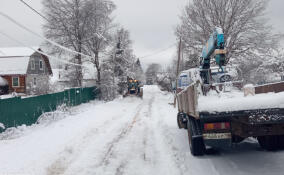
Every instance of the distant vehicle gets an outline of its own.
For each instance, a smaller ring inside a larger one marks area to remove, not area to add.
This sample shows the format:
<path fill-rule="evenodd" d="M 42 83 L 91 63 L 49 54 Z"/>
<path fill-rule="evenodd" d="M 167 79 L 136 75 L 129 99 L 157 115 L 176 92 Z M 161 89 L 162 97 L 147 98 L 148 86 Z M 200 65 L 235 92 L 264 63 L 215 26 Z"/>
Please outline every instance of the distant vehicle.
<path fill-rule="evenodd" d="M 6 79 L 5 79 L 1 77 L 0 78 L 0 95 L 4 95 L 9 93 L 9 85 Z"/>
<path fill-rule="evenodd" d="M 233 67 L 223 67 L 226 69 L 223 71 L 221 71 L 219 67 L 211 67 L 211 76 L 213 83 L 221 83 L 233 81 L 235 79 L 236 79 L 238 74 L 236 69 Z"/>
<path fill-rule="evenodd" d="M 128 93 L 124 94 L 124 97 L 130 96 L 132 95 L 137 96 L 143 98 L 143 90 L 141 82 L 140 82 L 137 80 L 130 78 L 129 80 L 128 78 L 127 85 L 127 92 Z"/>
<path fill-rule="evenodd" d="M 153 79 L 151 78 L 147 78 L 146 83 L 148 85 L 153 85 Z"/>

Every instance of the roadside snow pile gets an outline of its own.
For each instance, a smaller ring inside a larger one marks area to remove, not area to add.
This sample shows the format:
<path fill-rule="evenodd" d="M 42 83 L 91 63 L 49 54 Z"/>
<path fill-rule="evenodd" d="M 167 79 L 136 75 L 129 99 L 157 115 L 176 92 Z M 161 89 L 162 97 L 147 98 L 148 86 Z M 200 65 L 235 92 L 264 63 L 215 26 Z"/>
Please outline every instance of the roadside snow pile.
<path fill-rule="evenodd" d="M 206 96 L 200 96 L 198 100 L 198 111 L 201 112 L 227 112 L 231 111 L 248 110 L 258 109 L 277 108 L 284 108 L 284 92 L 278 93 L 274 93 L 258 94 L 254 96 L 250 96 L 244 97 L 244 94 L 241 92 L 222 93 L 218 94 L 213 92 L 211 92 Z"/>
<path fill-rule="evenodd" d="M 15 139 L 34 131 L 36 129 L 48 126 L 49 125 L 65 118 L 68 116 L 73 115 L 75 107 L 73 108 L 69 108 L 65 105 L 62 105 L 58 107 L 56 111 L 50 112 L 45 113 L 40 116 L 35 124 L 28 126 L 24 124 L 20 126 L 8 128 L 2 133 L 0 135 L 0 140 L 8 140 Z M 4 124 L 0 123 L 0 128 L 5 129 L 5 128 Z"/>
<path fill-rule="evenodd" d="M 0 127 L 1 129 L 5 129 L 5 125 L 2 123 L 0 123 Z"/>

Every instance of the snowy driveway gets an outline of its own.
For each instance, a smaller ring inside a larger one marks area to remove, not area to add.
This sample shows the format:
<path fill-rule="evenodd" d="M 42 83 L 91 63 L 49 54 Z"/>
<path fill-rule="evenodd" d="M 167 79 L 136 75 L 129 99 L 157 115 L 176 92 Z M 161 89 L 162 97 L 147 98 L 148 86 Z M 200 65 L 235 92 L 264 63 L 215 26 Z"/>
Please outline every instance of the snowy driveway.
<path fill-rule="evenodd" d="M 72 175 L 120 175 L 124 174 L 129 175 L 177 175 L 181 174 L 198 175 L 206 175 L 210 174 L 217 175 L 244 175 L 267 174 L 279 175 L 284 174 L 284 169 L 283 165 L 284 159 L 284 152 L 267 152 L 262 150 L 254 140 L 250 139 L 241 144 L 235 145 L 233 149 L 213 151 L 202 157 L 192 157 L 189 151 L 187 140 L 187 134 L 185 130 L 178 130 L 176 123 L 176 110 L 169 104 L 173 101 L 171 95 L 160 91 L 157 86 L 146 86 L 144 90 L 144 100 L 134 97 L 130 97 L 123 99 L 118 99 L 112 102 L 106 103 L 95 103 L 85 104 L 74 108 L 75 112 L 61 120 L 47 124 L 41 124 L 26 128 L 22 131 L 21 135 L 12 139 L 4 140 L 0 140 L 0 175 L 30 175 L 57 175 L 61 174 Z"/>

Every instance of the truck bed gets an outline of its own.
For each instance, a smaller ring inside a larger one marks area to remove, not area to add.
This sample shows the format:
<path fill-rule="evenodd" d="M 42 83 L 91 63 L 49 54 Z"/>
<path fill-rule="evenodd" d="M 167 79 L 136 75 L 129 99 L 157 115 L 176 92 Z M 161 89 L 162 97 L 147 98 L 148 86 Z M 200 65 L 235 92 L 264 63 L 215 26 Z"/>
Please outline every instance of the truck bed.
<path fill-rule="evenodd" d="M 207 112 L 211 113 L 218 112 L 232 112 L 236 111 L 255 110 L 263 109 L 284 108 L 284 92 L 276 93 L 271 93 L 257 94 L 253 96 L 249 96 L 245 97 L 244 96 L 243 92 L 234 91 L 232 92 L 218 94 L 213 92 L 210 93 L 206 96 L 199 96 L 198 100 L 197 111 L 200 112 Z"/>
<path fill-rule="evenodd" d="M 284 131 L 284 108 L 271 108 L 269 109 L 243 110 L 241 111 L 219 112 L 214 113 L 202 112 L 199 114 L 201 123 L 206 123 L 227 122 L 231 122 L 231 133 L 239 136 L 243 138 L 252 137 L 262 136 L 267 135 L 283 135 Z"/>
<path fill-rule="evenodd" d="M 235 90 L 230 92 L 225 92 L 218 93 L 214 91 L 210 91 L 206 96 L 200 94 L 199 90 L 197 85 L 191 85 L 182 91 L 177 95 L 178 105 L 179 112 L 185 113 L 196 118 L 199 118 L 200 113 L 210 113 L 213 115 L 217 113 L 227 114 L 226 116 L 232 113 L 232 115 L 242 113 L 248 113 L 249 110 L 253 113 L 256 111 L 264 111 L 271 110 L 273 111 L 277 109 L 284 109 L 284 92 L 275 93 L 271 92 L 259 94 L 253 95 L 255 96 L 250 95 L 245 97 L 243 92 Z"/>
<path fill-rule="evenodd" d="M 201 122 L 201 127 L 205 123 L 210 123 L 227 122 L 231 123 L 231 133 L 244 138 L 253 136 L 254 137 L 268 135 L 284 134 L 284 92 L 276 93 L 257 94 L 254 96 L 247 96 L 246 98 L 242 92 L 217 93 L 209 93 L 205 96 L 198 95 L 198 90 L 197 86 L 190 86 L 178 94 L 178 100 L 179 112 L 195 118 Z"/>
<path fill-rule="evenodd" d="M 199 113 L 200 117 L 201 120 L 205 122 L 209 122 L 228 121 L 228 122 L 237 121 L 246 124 L 251 124 L 255 125 L 260 124 L 267 124 L 280 123 L 278 122 L 284 123 L 284 109 L 282 108 L 272 108 L 268 109 L 264 109 L 244 110 L 237 111 L 219 112 L 212 113 L 206 112 L 201 112 Z"/>
<path fill-rule="evenodd" d="M 177 121 L 179 128 L 187 129 L 189 137 L 190 148 L 194 155 L 201 155 L 202 153 L 199 148 L 204 148 L 204 144 L 210 146 L 217 147 L 227 145 L 231 145 L 231 143 L 238 143 L 246 138 L 251 137 L 257 138 L 258 141 L 261 147 L 267 150 L 276 150 L 284 148 L 284 92 L 280 92 L 279 88 L 267 88 L 268 86 L 273 87 L 278 87 L 283 88 L 284 84 L 268 85 L 255 88 L 253 92 L 259 92 L 264 94 L 249 95 L 245 97 L 243 92 L 239 91 L 232 91 L 227 93 L 221 92 L 217 93 L 216 89 L 209 91 L 207 87 L 202 87 L 197 84 L 188 87 L 179 93 L 177 94 L 178 108 L 179 112 L 177 116 Z M 201 92 L 206 92 L 206 96 L 202 96 Z"/>

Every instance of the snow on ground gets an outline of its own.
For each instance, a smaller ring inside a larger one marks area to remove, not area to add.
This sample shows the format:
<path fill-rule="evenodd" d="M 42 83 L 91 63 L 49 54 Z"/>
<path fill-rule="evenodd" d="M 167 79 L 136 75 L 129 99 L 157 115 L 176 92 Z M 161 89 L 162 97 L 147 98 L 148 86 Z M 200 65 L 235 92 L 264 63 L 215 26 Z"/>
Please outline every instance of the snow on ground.
<path fill-rule="evenodd" d="M 186 131 L 177 129 L 176 118 L 177 110 L 168 104 L 173 102 L 172 95 L 160 91 L 157 86 L 145 86 L 143 100 L 136 97 L 130 97 L 106 103 L 94 102 L 73 108 L 71 112 L 59 112 L 51 118 L 53 122 L 44 122 L 48 116 L 43 117 L 39 124 L 28 127 L 23 126 L 18 128 L 19 133 L 15 132 L 6 133 L 6 137 L 0 137 L 0 175 L 6 174 L 57 175 L 61 174 L 70 175 L 114 175 L 147 175 L 151 174 L 160 175 L 177 175 L 181 174 L 204 175 L 230 175 L 283 174 L 284 152 L 264 152 L 252 138 L 241 144 L 235 145 L 231 149 L 209 150 L 207 155 L 200 157 L 192 157 L 189 151 Z"/>
<path fill-rule="evenodd" d="M 233 91 L 229 93 L 222 93 L 218 94 L 211 91 L 211 93 L 206 96 L 200 96 L 198 100 L 198 111 L 217 112 L 223 112 L 232 111 L 256 109 L 277 108 L 284 108 L 284 92 L 277 93 L 273 93 L 257 94 L 253 96 L 247 96 L 245 97 L 243 92 L 237 91 Z"/>

